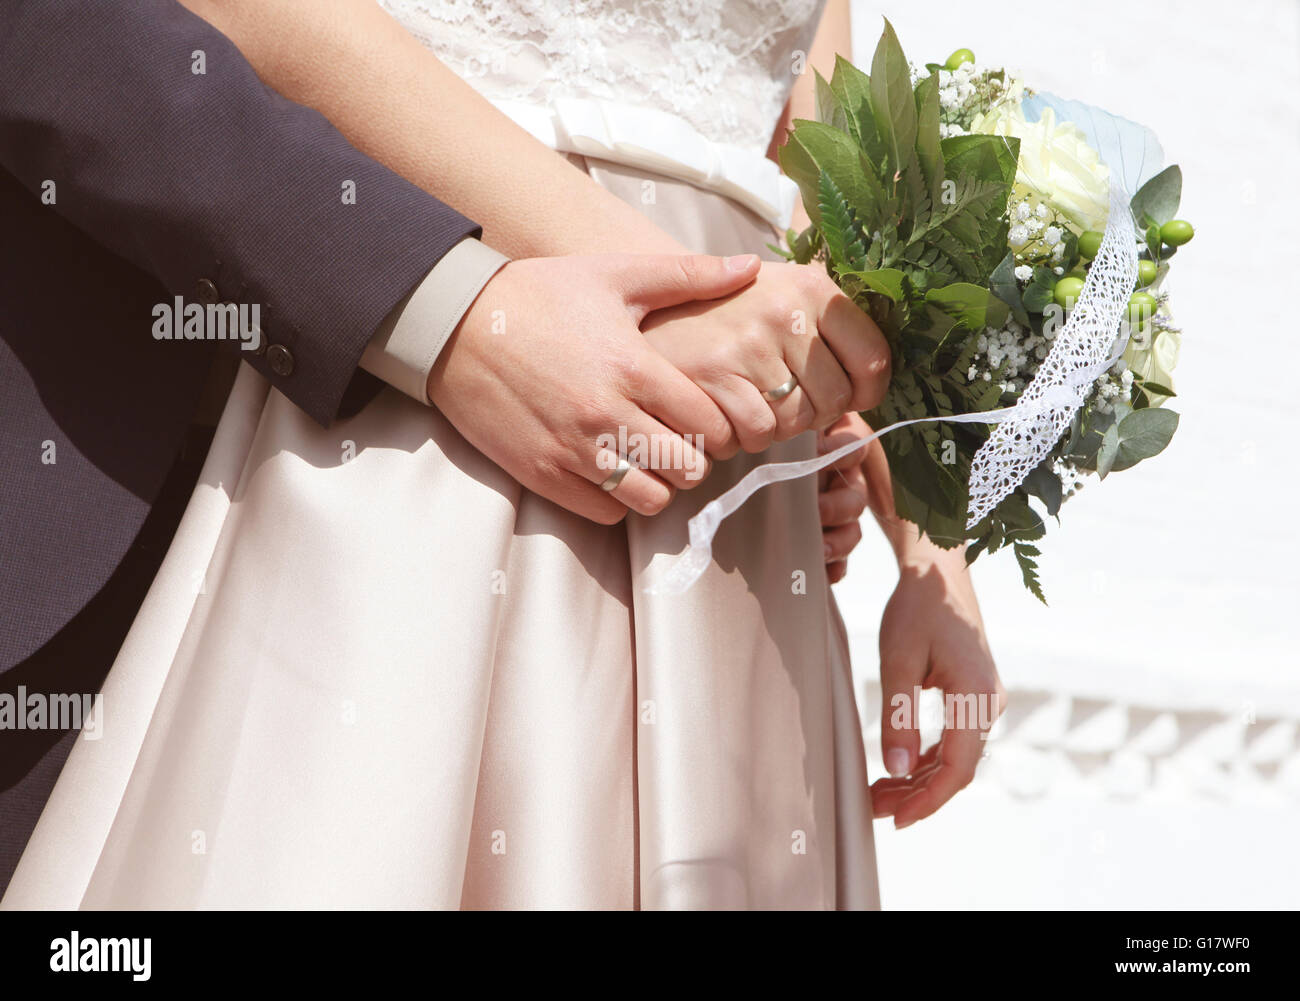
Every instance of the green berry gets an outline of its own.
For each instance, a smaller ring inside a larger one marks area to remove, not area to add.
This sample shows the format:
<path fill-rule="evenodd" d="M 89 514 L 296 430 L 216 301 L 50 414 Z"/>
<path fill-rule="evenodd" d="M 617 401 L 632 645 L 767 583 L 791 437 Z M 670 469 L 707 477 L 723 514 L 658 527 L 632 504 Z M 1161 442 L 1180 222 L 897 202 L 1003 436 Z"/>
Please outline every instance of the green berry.
<path fill-rule="evenodd" d="M 1054 301 L 1065 310 L 1072 307 L 1085 282 L 1079 277 L 1066 276 L 1058 280 L 1054 287 L 1053 294 Z"/>
<path fill-rule="evenodd" d="M 960 48 L 952 53 L 945 62 L 944 68 L 950 71 L 954 71 L 965 63 L 975 63 L 975 58 L 973 52 L 967 48 Z"/>
<path fill-rule="evenodd" d="M 1165 223 L 1160 228 L 1160 237 L 1163 243 L 1176 247 L 1187 243 L 1194 237 L 1194 230 L 1190 222 L 1175 219 Z"/>
<path fill-rule="evenodd" d="M 1086 231 L 1079 237 L 1077 246 L 1080 256 L 1088 261 L 1094 259 L 1099 250 L 1103 236 L 1099 231 Z"/>
<path fill-rule="evenodd" d="M 1131 324 L 1140 329 L 1154 313 L 1158 305 L 1156 298 L 1148 293 L 1144 292 L 1135 292 L 1128 301 L 1128 317 Z"/>
<path fill-rule="evenodd" d="M 1138 281 L 1140 286 L 1146 286 L 1151 284 L 1156 278 L 1158 271 L 1157 265 L 1152 260 L 1140 260 L 1138 264 Z"/>

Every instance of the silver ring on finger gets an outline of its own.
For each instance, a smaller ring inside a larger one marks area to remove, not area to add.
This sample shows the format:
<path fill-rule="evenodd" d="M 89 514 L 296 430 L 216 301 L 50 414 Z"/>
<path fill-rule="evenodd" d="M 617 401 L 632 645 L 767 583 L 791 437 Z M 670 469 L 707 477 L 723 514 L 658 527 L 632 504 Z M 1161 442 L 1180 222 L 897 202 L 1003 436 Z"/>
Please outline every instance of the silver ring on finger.
<path fill-rule="evenodd" d="M 763 398 L 770 402 L 776 402 L 790 395 L 798 385 L 798 380 L 796 375 L 792 374 L 788 380 L 776 388 L 762 392 Z"/>
<path fill-rule="evenodd" d="M 617 465 L 613 472 L 600 484 L 600 488 L 606 492 L 611 492 L 617 488 L 633 467 L 631 463 L 624 457 L 620 457 Z"/>

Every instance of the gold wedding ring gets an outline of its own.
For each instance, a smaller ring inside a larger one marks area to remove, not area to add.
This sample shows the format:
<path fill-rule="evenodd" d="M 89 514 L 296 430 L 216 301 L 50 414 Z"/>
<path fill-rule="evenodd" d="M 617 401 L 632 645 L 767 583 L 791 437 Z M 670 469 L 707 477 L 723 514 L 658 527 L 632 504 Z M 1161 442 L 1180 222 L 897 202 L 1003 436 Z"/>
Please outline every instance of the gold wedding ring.
<path fill-rule="evenodd" d="M 762 392 L 763 398 L 771 402 L 776 402 L 786 397 L 791 394 L 798 384 L 798 380 L 796 376 L 792 374 L 788 380 L 774 389 Z"/>
<path fill-rule="evenodd" d="M 617 488 L 630 470 L 633 468 L 626 458 L 620 457 L 616 468 L 600 485 L 601 489 L 607 492 L 611 492 Z"/>

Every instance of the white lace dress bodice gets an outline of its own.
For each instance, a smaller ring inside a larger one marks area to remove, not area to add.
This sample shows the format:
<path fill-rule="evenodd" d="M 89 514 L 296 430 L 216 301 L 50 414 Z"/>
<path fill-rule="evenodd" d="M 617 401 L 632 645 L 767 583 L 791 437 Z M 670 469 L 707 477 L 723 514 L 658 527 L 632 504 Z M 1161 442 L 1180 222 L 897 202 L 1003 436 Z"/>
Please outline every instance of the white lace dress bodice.
<path fill-rule="evenodd" d="M 380 4 L 445 63 L 512 118 L 553 148 L 644 166 L 732 195 L 778 226 L 793 204 L 793 189 L 764 155 L 798 73 L 803 71 L 824 0 L 460 0 L 379 0 Z"/>

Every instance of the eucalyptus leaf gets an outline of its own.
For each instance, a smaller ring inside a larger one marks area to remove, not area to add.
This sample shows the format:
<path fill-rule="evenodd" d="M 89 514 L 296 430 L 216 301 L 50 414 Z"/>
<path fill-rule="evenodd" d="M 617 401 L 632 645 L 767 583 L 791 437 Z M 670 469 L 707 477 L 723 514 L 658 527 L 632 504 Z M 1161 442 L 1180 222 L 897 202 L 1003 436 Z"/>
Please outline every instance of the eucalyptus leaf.
<path fill-rule="evenodd" d="M 1118 450 L 1109 468 L 1114 471 L 1121 471 L 1132 467 L 1142 460 L 1158 454 L 1166 448 L 1176 431 L 1179 421 L 1179 414 L 1166 408 L 1146 408 L 1133 411 L 1112 428 L 1118 435 Z"/>
<path fill-rule="evenodd" d="M 1014 254 L 1009 251 L 994 270 L 990 278 L 991 291 L 1007 305 L 1019 323 L 1028 326 L 1030 322 L 1014 272 L 1015 266 Z"/>
<path fill-rule="evenodd" d="M 1106 429 L 1097 453 L 1097 471 L 1100 478 L 1104 480 L 1111 470 L 1117 458 L 1121 444 L 1117 425 L 1113 424 Z"/>
<path fill-rule="evenodd" d="M 1031 470 L 1023 483 L 1027 492 L 1041 500 L 1050 516 L 1057 516 L 1063 502 L 1063 489 L 1060 477 L 1053 471 L 1051 459 L 1048 458 Z"/>
<path fill-rule="evenodd" d="M 1145 217 L 1150 218 L 1157 226 L 1176 218 L 1181 198 L 1182 177 L 1180 168 L 1176 165 L 1171 165 L 1149 179 L 1133 197 L 1130 204 L 1135 219 L 1141 220 Z"/>
<path fill-rule="evenodd" d="M 1113 414 L 1082 411 L 1081 426 L 1077 440 L 1067 454 L 1077 464 L 1086 469 L 1095 469 L 1097 456 L 1105 433 L 1114 423 Z"/>
<path fill-rule="evenodd" d="M 1041 314 L 1052 301 L 1056 279 L 1054 274 L 1048 269 L 1039 267 L 1034 269 L 1033 277 L 1025 289 L 1022 300 L 1025 308 L 1028 312 Z"/>

